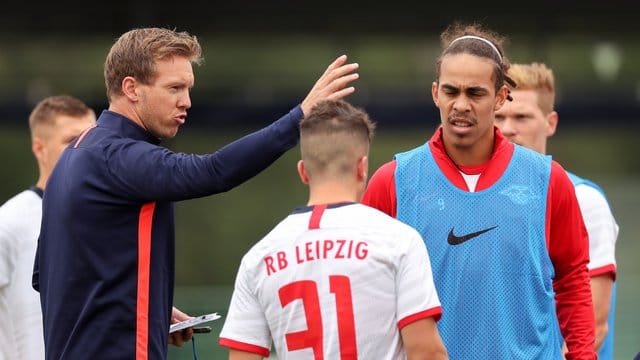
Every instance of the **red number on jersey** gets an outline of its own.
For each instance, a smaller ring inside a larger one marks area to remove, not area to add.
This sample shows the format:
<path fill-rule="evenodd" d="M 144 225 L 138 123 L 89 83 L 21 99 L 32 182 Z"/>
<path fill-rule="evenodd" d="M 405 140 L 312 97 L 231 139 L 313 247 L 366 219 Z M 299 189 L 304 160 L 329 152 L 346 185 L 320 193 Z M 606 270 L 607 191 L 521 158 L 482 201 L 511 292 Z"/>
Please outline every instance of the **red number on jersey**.
<path fill-rule="evenodd" d="M 297 299 L 302 299 L 308 330 L 289 333 L 285 335 L 288 350 L 293 351 L 312 347 L 315 360 L 324 360 L 323 343 L 323 328 L 318 289 L 315 281 L 304 280 L 290 283 L 280 288 L 279 293 L 280 302 L 283 308 L 291 302 Z M 357 359 L 357 349 L 355 331 L 355 324 L 350 283 L 349 277 L 333 275 L 329 277 L 330 290 L 335 296 L 340 352 L 342 360 Z"/>

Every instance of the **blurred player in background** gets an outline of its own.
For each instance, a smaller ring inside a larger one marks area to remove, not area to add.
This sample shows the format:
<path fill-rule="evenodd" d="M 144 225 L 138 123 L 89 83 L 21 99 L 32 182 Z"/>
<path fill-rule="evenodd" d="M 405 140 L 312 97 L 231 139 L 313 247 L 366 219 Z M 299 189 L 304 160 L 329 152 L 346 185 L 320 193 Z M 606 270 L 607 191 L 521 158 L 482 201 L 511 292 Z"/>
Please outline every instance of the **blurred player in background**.
<path fill-rule="evenodd" d="M 62 95 L 45 98 L 36 105 L 29 116 L 29 124 L 31 136 L 31 148 L 37 162 L 39 175 L 35 185 L 9 199 L 0 209 L 0 359 L 23 360 L 44 359 L 44 350 L 41 309 L 38 293 L 31 287 L 31 278 L 38 237 L 40 231 L 42 211 L 42 198 L 50 173 L 64 148 L 85 129 L 95 124 L 95 112 L 81 101 L 71 96 Z"/>
<path fill-rule="evenodd" d="M 613 360 L 613 327 L 615 304 L 615 282 L 616 274 L 615 245 L 618 234 L 618 227 L 602 189 L 592 182 L 569 173 L 569 177 L 574 184 L 576 194 L 589 237 L 590 261 L 588 265 L 591 281 L 591 289 L 595 313 L 596 333 L 595 344 L 599 359 Z M 510 92 L 513 99 L 496 112 L 495 123 L 504 136 L 515 143 L 529 148 L 542 154 L 546 153 L 547 139 L 555 133 L 558 122 L 558 113 L 554 111 L 555 93 L 555 83 L 553 71 L 543 64 L 534 63 L 530 64 L 513 64 L 508 73 L 518 86 Z"/>
<path fill-rule="evenodd" d="M 442 313 L 433 283 L 428 254 L 420 235 L 412 228 L 376 210 L 357 203 L 360 199 L 366 183 L 368 170 L 368 153 L 374 127 L 367 114 L 344 102 L 327 101 L 318 104 L 301 123 L 301 158 L 297 168 L 302 182 L 309 186 L 309 200 L 307 206 L 298 208 L 281 222 L 243 257 L 237 277 L 228 315 L 220 336 L 220 345 L 230 348 L 230 360 L 261 359 L 268 356 L 273 342 L 279 359 L 445 359 L 447 355 L 435 323 Z"/>
<path fill-rule="evenodd" d="M 503 37 L 478 25 L 453 24 L 441 34 L 443 50 L 436 64 L 436 77 L 431 89 L 433 101 L 439 110 L 441 125 L 426 144 L 395 156 L 394 160 L 383 165 L 371 178 L 363 199 L 364 203 L 380 209 L 417 229 L 421 234 L 429 250 L 435 283 L 443 308 L 443 315 L 437 326 L 451 359 L 558 359 L 562 357 L 561 331 L 568 344 L 568 359 L 594 359 L 594 322 L 588 272 L 588 240 L 572 184 L 563 168 L 556 162 L 531 150 L 510 143 L 494 125 L 494 114 L 509 98 L 509 62 L 503 51 Z"/>

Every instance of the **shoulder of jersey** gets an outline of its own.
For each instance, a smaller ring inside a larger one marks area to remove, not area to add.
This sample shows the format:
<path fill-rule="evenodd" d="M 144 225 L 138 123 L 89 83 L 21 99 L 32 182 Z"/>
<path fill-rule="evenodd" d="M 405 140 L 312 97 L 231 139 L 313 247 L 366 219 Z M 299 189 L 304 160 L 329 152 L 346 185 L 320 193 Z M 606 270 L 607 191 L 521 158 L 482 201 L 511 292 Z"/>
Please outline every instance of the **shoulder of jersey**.
<path fill-rule="evenodd" d="M 372 227 L 376 227 L 386 229 L 390 231 L 402 231 L 415 232 L 415 230 L 410 226 L 398 220 L 375 208 L 366 205 L 360 204 L 360 207 L 364 209 L 363 214 L 368 218 L 370 223 Z"/>

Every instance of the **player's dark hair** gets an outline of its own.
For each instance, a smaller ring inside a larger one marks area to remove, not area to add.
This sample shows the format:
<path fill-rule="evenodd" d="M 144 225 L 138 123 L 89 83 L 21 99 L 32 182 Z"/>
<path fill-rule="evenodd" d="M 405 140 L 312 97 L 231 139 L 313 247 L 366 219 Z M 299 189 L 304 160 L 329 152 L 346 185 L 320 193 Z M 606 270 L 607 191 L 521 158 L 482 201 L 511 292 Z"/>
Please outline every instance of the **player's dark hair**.
<path fill-rule="evenodd" d="M 505 56 L 503 48 L 506 38 L 490 30 L 484 28 L 479 23 L 467 24 L 455 22 L 444 30 L 440 36 L 443 50 L 436 63 L 436 82 L 439 82 L 441 65 L 443 58 L 448 55 L 465 53 L 479 57 L 491 59 L 495 63 L 494 72 L 496 93 L 504 84 L 511 88 L 515 88 L 516 84 L 507 73 L 510 67 L 509 59 Z M 507 100 L 513 100 L 509 94 Z"/>

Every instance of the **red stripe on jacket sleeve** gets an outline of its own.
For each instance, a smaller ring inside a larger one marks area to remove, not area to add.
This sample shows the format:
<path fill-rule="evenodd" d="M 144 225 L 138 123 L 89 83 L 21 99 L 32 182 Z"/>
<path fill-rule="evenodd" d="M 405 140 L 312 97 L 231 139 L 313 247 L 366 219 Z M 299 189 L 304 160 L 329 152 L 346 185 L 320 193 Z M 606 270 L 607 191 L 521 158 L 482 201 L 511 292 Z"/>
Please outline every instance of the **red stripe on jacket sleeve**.
<path fill-rule="evenodd" d="M 264 357 L 269 357 L 270 353 L 270 349 L 255 345 L 236 341 L 226 338 L 220 338 L 219 343 L 220 346 L 226 347 L 231 349 L 243 351 L 260 355 Z"/>
<path fill-rule="evenodd" d="M 138 263 L 136 311 L 136 360 L 148 360 L 149 295 L 150 281 L 151 240 L 153 217 L 156 203 L 152 202 L 142 206 L 139 217 L 138 232 Z"/>

